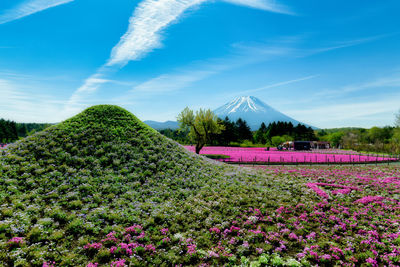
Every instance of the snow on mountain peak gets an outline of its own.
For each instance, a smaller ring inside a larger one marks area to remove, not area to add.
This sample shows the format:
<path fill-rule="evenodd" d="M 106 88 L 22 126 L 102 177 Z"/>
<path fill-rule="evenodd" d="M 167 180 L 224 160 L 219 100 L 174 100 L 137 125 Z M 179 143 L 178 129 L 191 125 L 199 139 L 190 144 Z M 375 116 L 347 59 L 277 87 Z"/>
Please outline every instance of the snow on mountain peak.
<path fill-rule="evenodd" d="M 263 121 L 267 125 L 272 122 L 282 121 L 283 122 L 291 122 L 295 125 L 299 124 L 300 122 L 276 110 L 265 103 L 259 99 L 253 96 L 243 96 L 237 98 L 213 111 L 219 117 L 223 119 L 226 117 L 233 121 L 235 121 L 240 118 L 246 120 L 248 124 L 252 130 L 257 130 Z"/>
<path fill-rule="evenodd" d="M 266 109 L 258 99 L 252 96 L 241 96 L 243 97 L 238 97 L 224 106 L 223 107 L 224 111 L 228 113 L 243 112 L 264 112 L 267 110 Z"/>

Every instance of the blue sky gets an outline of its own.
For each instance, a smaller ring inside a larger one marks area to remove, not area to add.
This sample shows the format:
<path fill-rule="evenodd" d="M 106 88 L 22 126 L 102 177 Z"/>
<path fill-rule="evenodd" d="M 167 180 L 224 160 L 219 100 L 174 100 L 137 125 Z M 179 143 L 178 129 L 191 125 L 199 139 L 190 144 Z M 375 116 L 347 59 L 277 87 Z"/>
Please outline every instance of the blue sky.
<path fill-rule="evenodd" d="M 321 128 L 356 126 L 366 127 L 392 125 L 395 113 L 400 109 L 400 24 L 398 17 L 399 0 L 346 1 L 342 0 L 224 0 L 141 0 L 96 1 L 80 0 L 1 0 L 0 7 L 0 117 L 22 122 L 59 122 L 94 104 L 116 104 L 124 107 L 143 120 L 172 121 L 184 107 L 214 109 L 238 96 L 253 95 L 293 118 Z"/>

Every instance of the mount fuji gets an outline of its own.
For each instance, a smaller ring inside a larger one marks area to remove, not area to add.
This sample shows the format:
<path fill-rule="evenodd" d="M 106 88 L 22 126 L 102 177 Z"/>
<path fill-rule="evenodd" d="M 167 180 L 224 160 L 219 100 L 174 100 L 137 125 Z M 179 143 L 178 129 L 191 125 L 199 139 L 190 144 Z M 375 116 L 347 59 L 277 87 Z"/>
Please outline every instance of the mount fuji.
<path fill-rule="evenodd" d="M 276 110 L 265 103 L 259 99 L 253 96 L 245 96 L 236 98 L 230 102 L 214 110 L 214 112 L 219 118 L 223 119 L 227 116 L 231 121 L 235 121 L 240 118 L 246 121 L 247 123 L 253 131 L 258 129 L 263 121 L 267 127 L 269 123 L 281 121 L 282 122 L 292 122 L 294 126 L 301 124 L 309 126 L 294 119 Z"/>

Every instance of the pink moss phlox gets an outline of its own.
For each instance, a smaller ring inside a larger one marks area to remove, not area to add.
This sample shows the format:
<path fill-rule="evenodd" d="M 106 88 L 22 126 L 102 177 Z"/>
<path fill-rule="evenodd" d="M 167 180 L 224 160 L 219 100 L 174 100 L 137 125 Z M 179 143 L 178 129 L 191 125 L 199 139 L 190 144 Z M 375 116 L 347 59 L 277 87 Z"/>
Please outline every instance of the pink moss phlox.
<path fill-rule="evenodd" d="M 360 191 L 363 191 L 359 188 L 354 186 L 348 186 L 335 184 L 325 183 L 313 183 L 318 186 L 334 187 L 348 189 Z"/>
<path fill-rule="evenodd" d="M 314 183 L 307 183 L 306 186 L 313 190 L 314 190 L 315 193 L 321 197 L 328 199 L 329 197 L 327 193 L 321 189 Z"/>
<path fill-rule="evenodd" d="M 293 233 L 290 233 L 288 237 L 290 238 L 288 239 L 297 240 L 298 238 L 298 237 L 295 233 L 291 232 Z"/>
<path fill-rule="evenodd" d="M 105 239 L 101 240 L 101 242 L 104 242 L 102 243 L 109 241 L 114 242 L 118 242 L 118 240 L 115 236 L 116 232 L 114 231 L 110 232 L 109 234 L 107 234 Z"/>
<path fill-rule="evenodd" d="M 313 151 L 312 152 L 294 151 L 279 151 L 275 148 L 272 148 L 268 151 L 262 147 L 253 148 L 233 147 L 210 146 L 208 147 L 204 147 L 200 152 L 200 154 L 216 154 L 229 156 L 229 159 L 220 159 L 220 161 L 239 162 L 307 162 L 320 163 L 335 162 L 339 163 L 360 162 L 371 162 L 391 160 L 395 160 L 394 158 L 386 157 L 378 157 L 366 155 L 361 155 L 357 152 L 351 151 L 331 150 L 327 150 L 327 152 L 321 153 Z M 184 146 L 188 150 L 194 152 L 195 150 L 194 146 Z M 295 173 L 297 170 L 286 170 L 285 173 Z M 274 171 L 277 173 L 280 171 Z"/>
<path fill-rule="evenodd" d="M 110 253 L 113 254 L 117 251 L 118 248 L 116 246 L 112 246 L 110 249 Z"/>
<path fill-rule="evenodd" d="M 93 244 L 88 243 L 88 244 L 84 246 L 84 249 L 94 249 L 98 250 L 102 248 L 102 243 L 91 243 Z"/>
<path fill-rule="evenodd" d="M 193 243 L 191 243 L 187 245 L 187 254 L 191 255 L 196 253 L 196 251 L 197 245 Z"/>
<path fill-rule="evenodd" d="M 14 237 L 10 239 L 7 243 L 8 244 L 14 245 L 15 244 L 20 244 L 24 243 L 24 238 L 22 237 Z"/>
<path fill-rule="evenodd" d="M 380 196 L 366 196 L 362 198 L 357 200 L 358 201 L 354 201 L 357 203 L 368 204 L 372 202 L 373 203 L 380 203 L 387 198 Z"/>
<path fill-rule="evenodd" d="M 366 262 L 372 265 L 373 267 L 378 266 L 378 264 L 376 260 L 370 257 L 366 259 Z"/>
<path fill-rule="evenodd" d="M 145 250 L 150 252 L 153 253 L 157 250 L 156 249 L 154 245 L 153 244 L 149 244 L 145 246 Z"/>
<path fill-rule="evenodd" d="M 212 233 L 214 233 L 219 234 L 221 231 L 219 228 L 215 227 L 211 228 L 208 230 Z"/>
<path fill-rule="evenodd" d="M 123 267 L 127 265 L 125 264 L 126 260 L 124 259 L 120 259 L 116 261 L 114 261 L 111 263 L 111 267 Z"/>
<path fill-rule="evenodd" d="M 128 233 L 138 233 L 142 231 L 143 229 L 144 228 L 140 225 L 135 224 L 135 225 L 125 228 L 125 231 Z"/>

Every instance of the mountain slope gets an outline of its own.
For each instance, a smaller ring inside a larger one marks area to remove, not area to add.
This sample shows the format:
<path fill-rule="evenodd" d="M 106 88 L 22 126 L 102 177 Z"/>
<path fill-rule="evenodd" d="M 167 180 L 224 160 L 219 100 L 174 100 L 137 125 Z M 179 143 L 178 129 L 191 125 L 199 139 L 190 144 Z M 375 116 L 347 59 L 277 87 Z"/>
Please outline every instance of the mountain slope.
<path fill-rule="evenodd" d="M 245 96 L 236 98 L 230 102 L 214 110 L 215 114 L 222 119 L 223 119 L 227 116 L 230 120 L 235 121 L 240 118 L 245 119 L 252 130 L 257 130 L 263 121 L 267 125 L 272 122 L 277 121 L 288 122 L 292 122 L 295 126 L 301 122 L 298 121 L 274 109 L 259 99 L 253 96 Z"/>
<path fill-rule="evenodd" d="M 144 123 L 156 130 L 171 129 L 175 130 L 179 128 L 179 126 L 178 122 L 174 121 L 170 121 L 160 122 L 149 120 L 145 120 Z"/>
<path fill-rule="evenodd" d="M 129 112 L 116 106 L 101 105 L 92 107 L 70 119 L 19 141 L 0 153 L 0 266 L 42 266 L 44 261 L 55 261 L 56 266 L 84 266 L 91 261 L 110 266 L 111 262 L 123 257 L 134 266 L 153 265 L 198 264 L 202 259 L 181 255 L 180 238 L 172 239 L 174 235 L 190 238 L 200 237 L 199 247 L 208 249 L 212 244 L 209 228 L 234 218 L 245 208 L 258 205 L 262 201 L 273 199 L 269 206 L 276 210 L 278 203 L 290 201 L 293 197 L 285 192 L 286 182 L 269 179 L 261 172 L 255 172 L 215 162 L 189 152 L 175 142 L 166 138 L 140 121 Z M 83 248 L 88 244 L 104 239 L 105 235 L 113 231 L 121 232 L 124 228 L 138 224 L 146 233 L 146 238 L 136 241 L 147 250 L 135 250 L 133 259 L 117 253 L 110 253 L 110 248 L 102 248 L 98 251 Z M 160 241 L 165 237 L 159 232 L 166 227 L 171 234 L 171 245 Z"/>

